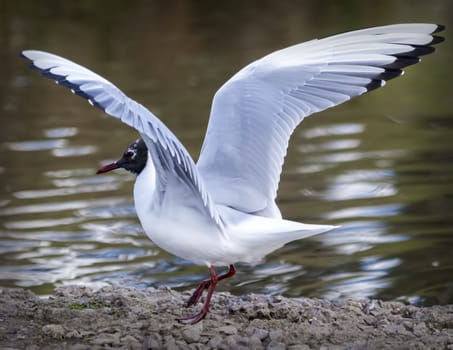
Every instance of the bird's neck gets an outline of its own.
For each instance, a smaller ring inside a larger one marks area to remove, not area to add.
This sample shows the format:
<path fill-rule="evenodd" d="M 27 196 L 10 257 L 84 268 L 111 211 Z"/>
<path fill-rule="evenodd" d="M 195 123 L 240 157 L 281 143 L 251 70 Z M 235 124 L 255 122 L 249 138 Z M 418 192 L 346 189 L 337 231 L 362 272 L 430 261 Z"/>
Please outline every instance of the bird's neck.
<path fill-rule="evenodd" d="M 157 186 L 156 181 L 156 170 L 151 157 L 148 152 L 148 158 L 144 167 L 140 173 L 137 176 L 134 186 L 134 200 L 136 209 L 138 216 L 145 215 L 145 210 L 148 211 L 153 207 L 153 202 Z"/>

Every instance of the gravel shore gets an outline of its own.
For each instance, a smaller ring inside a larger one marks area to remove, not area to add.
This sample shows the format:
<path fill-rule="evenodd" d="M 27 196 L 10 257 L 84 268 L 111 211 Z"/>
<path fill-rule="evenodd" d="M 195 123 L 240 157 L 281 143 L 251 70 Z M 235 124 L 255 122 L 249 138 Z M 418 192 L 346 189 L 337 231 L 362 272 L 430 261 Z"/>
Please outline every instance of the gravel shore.
<path fill-rule="evenodd" d="M 453 349 L 453 305 L 420 308 L 395 302 L 384 302 L 376 300 L 353 300 L 331 301 L 303 298 L 293 299 L 277 296 L 255 295 L 234 296 L 227 293 L 215 293 L 210 312 L 205 320 L 193 326 L 181 325 L 174 321 L 176 317 L 187 316 L 198 310 L 201 305 L 190 309 L 184 309 L 183 302 L 191 293 L 182 293 L 166 288 L 144 290 L 120 287 L 107 287 L 97 290 L 79 286 L 68 286 L 56 289 L 53 295 L 45 299 L 23 289 L 0 288 L 0 349 L 68 349 L 72 350 L 93 349 L 235 349 L 301 350 L 320 349 Z"/>

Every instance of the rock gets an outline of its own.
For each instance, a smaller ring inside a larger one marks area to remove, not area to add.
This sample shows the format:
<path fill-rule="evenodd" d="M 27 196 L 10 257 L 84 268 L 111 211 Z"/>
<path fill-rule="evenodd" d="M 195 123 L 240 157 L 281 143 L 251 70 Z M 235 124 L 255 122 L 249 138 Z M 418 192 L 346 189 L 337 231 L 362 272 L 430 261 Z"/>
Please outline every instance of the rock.
<path fill-rule="evenodd" d="M 271 341 L 278 342 L 282 341 L 284 337 L 284 333 L 281 329 L 277 329 L 269 332 L 269 337 Z"/>
<path fill-rule="evenodd" d="M 258 338 L 258 337 L 254 335 L 250 337 L 248 345 L 250 349 L 260 349 L 262 348 L 262 344 L 261 339 Z"/>
<path fill-rule="evenodd" d="M 127 344 L 132 343 L 138 342 L 137 338 L 133 337 L 135 336 L 129 335 L 127 335 L 121 338 L 121 343 Z"/>
<path fill-rule="evenodd" d="M 94 337 L 90 342 L 91 343 L 95 345 L 107 345 L 116 346 L 120 345 L 120 333 L 118 332 L 116 333 L 110 334 L 106 333 L 102 333 Z M 129 339 L 124 340 L 125 341 L 127 345 Z"/>
<path fill-rule="evenodd" d="M 171 335 L 166 335 L 163 339 L 163 344 L 164 344 L 162 348 L 168 350 L 178 350 L 179 348 L 176 344 L 176 342 L 173 336 Z M 143 347 L 145 350 L 146 348 L 145 343 Z"/>
<path fill-rule="evenodd" d="M 78 343 L 80 344 L 74 344 L 69 346 L 68 349 L 69 350 L 86 350 L 88 345 L 84 344 Z"/>
<path fill-rule="evenodd" d="M 288 350 L 310 350 L 310 347 L 308 345 L 304 344 L 299 344 L 295 345 L 290 345 L 288 348 Z"/>
<path fill-rule="evenodd" d="M 208 343 L 208 346 L 212 348 L 217 348 L 222 342 L 223 338 L 219 336 L 215 336 L 211 338 Z"/>
<path fill-rule="evenodd" d="M 263 329 L 256 329 L 254 333 L 253 332 L 253 336 L 257 337 L 261 341 L 268 337 L 269 333 L 267 330 Z"/>
<path fill-rule="evenodd" d="M 231 335 L 225 338 L 221 344 L 220 343 L 219 349 L 235 349 L 237 348 L 237 344 L 236 337 Z"/>
<path fill-rule="evenodd" d="M 416 336 L 421 337 L 426 334 L 429 333 L 429 330 L 426 325 L 425 322 L 422 322 L 413 327 L 413 332 Z"/>
<path fill-rule="evenodd" d="M 77 330 L 72 330 L 68 332 L 63 336 L 67 339 L 73 338 L 78 339 L 82 338 L 82 337 L 79 331 Z"/>
<path fill-rule="evenodd" d="M 56 324 L 49 324 L 42 327 L 42 332 L 46 335 L 50 337 L 58 339 L 62 339 L 66 333 L 63 327 L 63 326 Z"/>
<path fill-rule="evenodd" d="M 286 346 L 285 344 L 281 342 L 272 341 L 267 345 L 266 350 L 286 350 Z"/>
<path fill-rule="evenodd" d="M 146 337 L 143 343 L 143 348 L 146 349 L 161 349 L 162 347 L 161 342 L 159 334 L 147 337 Z M 136 342 L 138 340 L 134 338 Z"/>
<path fill-rule="evenodd" d="M 228 335 L 233 335 L 238 333 L 238 331 L 236 327 L 231 325 L 230 326 L 226 326 L 220 327 L 218 329 L 219 333 L 222 333 Z"/>
<path fill-rule="evenodd" d="M 188 344 L 197 342 L 200 340 L 201 334 L 200 329 L 197 327 L 191 327 L 184 329 L 182 333 L 183 338 Z"/>
<path fill-rule="evenodd" d="M 389 324 L 384 327 L 384 331 L 390 335 L 401 334 L 399 335 L 405 334 L 409 334 L 411 333 L 407 331 L 405 326 L 402 324 Z"/>

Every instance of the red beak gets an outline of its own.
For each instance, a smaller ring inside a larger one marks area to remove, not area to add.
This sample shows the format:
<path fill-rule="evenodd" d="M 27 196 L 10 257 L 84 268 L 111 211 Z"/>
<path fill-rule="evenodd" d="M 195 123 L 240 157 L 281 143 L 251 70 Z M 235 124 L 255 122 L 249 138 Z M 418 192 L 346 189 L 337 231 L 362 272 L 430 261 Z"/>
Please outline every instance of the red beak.
<path fill-rule="evenodd" d="M 117 169 L 120 167 L 117 163 L 118 162 L 114 162 L 103 166 L 97 170 L 96 174 L 99 174 L 108 172 L 112 170 Z"/>

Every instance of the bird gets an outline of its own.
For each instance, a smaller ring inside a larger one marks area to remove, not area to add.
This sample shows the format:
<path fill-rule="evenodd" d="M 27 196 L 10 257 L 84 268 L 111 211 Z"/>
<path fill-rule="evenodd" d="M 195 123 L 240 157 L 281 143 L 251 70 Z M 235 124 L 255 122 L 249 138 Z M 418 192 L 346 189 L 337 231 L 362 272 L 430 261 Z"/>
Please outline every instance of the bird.
<path fill-rule="evenodd" d="M 23 50 L 20 55 L 29 60 L 32 67 L 84 98 L 92 105 L 137 130 L 140 137 L 126 148 L 119 160 L 101 167 L 99 174 L 122 168 L 136 175 L 133 193 L 136 212 L 145 233 L 159 247 L 177 256 L 208 268 L 210 277 L 202 282 L 185 303 L 186 307 L 196 306 L 206 290 L 207 294 L 200 310 L 193 315 L 176 319 L 183 324 L 194 324 L 204 319 L 208 313 L 212 296 L 218 282 L 235 275 L 237 262 L 252 263 L 260 261 L 267 255 L 291 241 L 303 239 L 335 229 L 334 225 L 306 224 L 284 219 L 276 202 L 279 181 L 291 134 L 304 118 L 383 86 L 386 82 L 403 74 L 403 68 L 418 63 L 421 56 L 433 53 L 434 45 L 443 41 L 443 37 L 434 35 L 444 29 L 443 25 L 424 23 L 403 23 L 361 29 L 301 43 L 273 52 L 246 65 L 222 85 L 214 95 L 205 137 L 198 160 L 194 161 L 185 147 L 158 117 L 142 105 L 127 96 L 111 82 L 90 70 L 65 58 L 40 50 Z M 229 267 L 223 275 L 216 272 L 217 267 Z"/>

